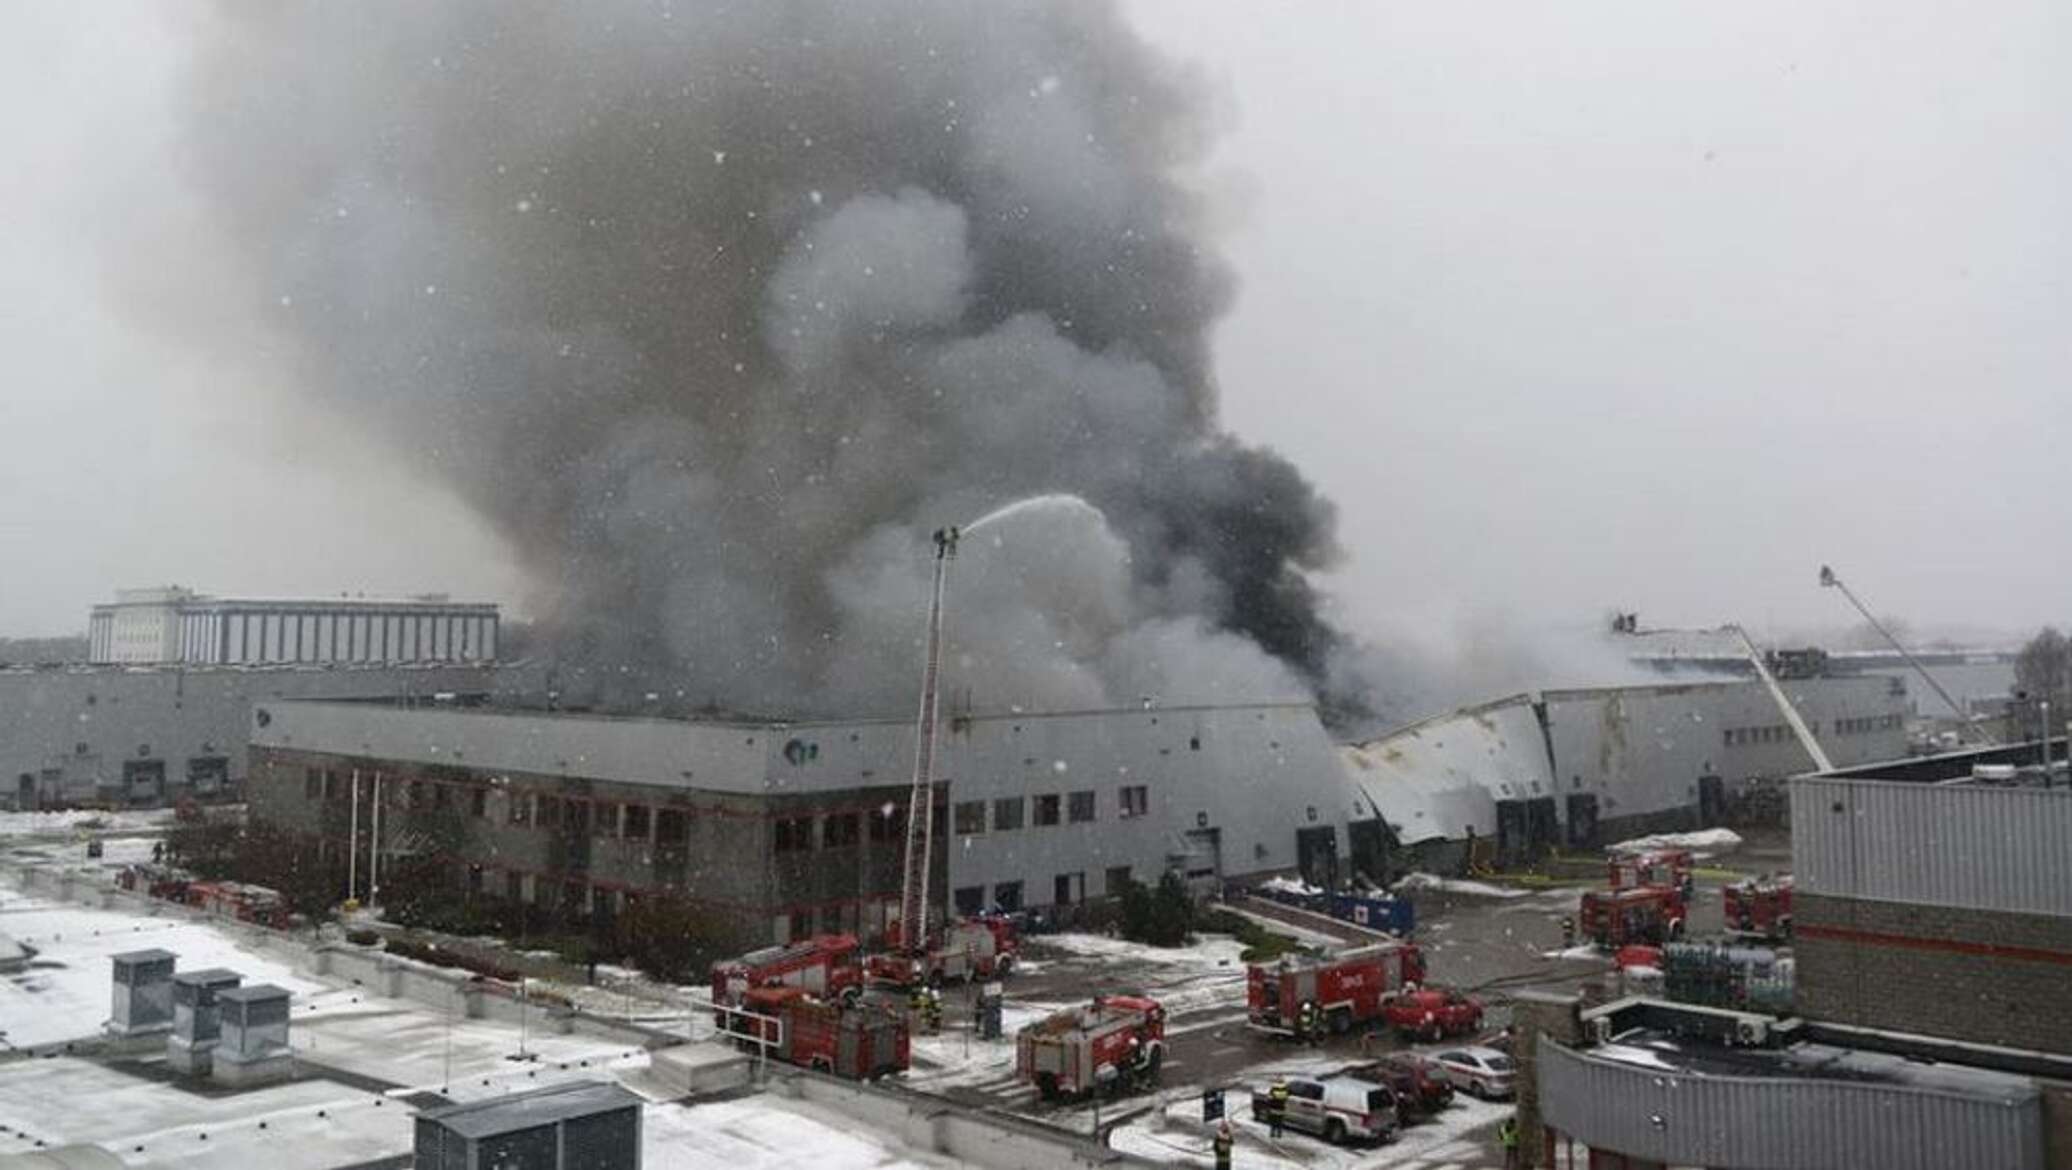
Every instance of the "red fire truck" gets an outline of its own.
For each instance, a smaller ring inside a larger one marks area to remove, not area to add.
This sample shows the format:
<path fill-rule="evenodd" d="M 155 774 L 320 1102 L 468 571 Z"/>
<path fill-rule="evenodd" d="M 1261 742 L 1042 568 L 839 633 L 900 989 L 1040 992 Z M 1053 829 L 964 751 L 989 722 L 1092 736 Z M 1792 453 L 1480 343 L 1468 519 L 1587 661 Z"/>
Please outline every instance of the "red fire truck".
<path fill-rule="evenodd" d="M 1773 878 L 1747 879 L 1724 887 L 1724 916 L 1727 934 L 1774 940 L 1790 939 L 1792 929 L 1792 906 L 1793 880 L 1789 874 Z"/>
<path fill-rule="evenodd" d="M 1404 992 L 1392 997 L 1384 1006 L 1383 1016 L 1389 1026 L 1406 1038 L 1420 1038 L 1429 1042 L 1435 1042 L 1446 1037 L 1473 1033 L 1481 1027 L 1484 1009 L 1480 1002 L 1455 990 L 1434 988 L 1422 988 Z"/>
<path fill-rule="evenodd" d="M 759 988 L 794 987 L 824 998 L 852 998 L 861 990 L 862 974 L 856 964 L 857 938 L 848 934 L 827 934 L 761 949 L 736 958 L 715 963 L 712 968 L 712 992 L 715 1005 L 737 1007 L 746 991 Z"/>
<path fill-rule="evenodd" d="M 887 951 L 867 956 L 864 969 L 871 981 L 902 987 L 924 984 L 936 987 L 947 981 L 993 978 L 1010 972 L 1018 952 L 1018 940 L 1011 921 L 997 916 L 979 916 L 950 923 L 922 954 L 903 953 L 898 922 L 891 923 L 887 931 Z"/>
<path fill-rule="evenodd" d="M 1163 1061 L 1165 1011 L 1155 999 L 1133 996 L 1096 997 L 1089 1007 L 1068 1009 L 1026 1026 L 1017 1034 L 1017 1078 L 1035 1084 L 1044 1100 L 1082 1096 L 1099 1091 L 1113 1096 L 1156 1080 Z"/>
<path fill-rule="evenodd" d="M 1425 978 L 1421 952 L 1414 943 L 1394 941 L 1347 951 L 1328 958 L 1285 956 L 1275 960 L 1247 965 L 1247 1002 L 1249 1023 L 1257 1029 L 1303 1037 L 1306 1005 L 1314 1027 L 1339 1034 L 1381 1017 L 1385 998 Z"/>
<path fill-rule="evenodd" d="M 740 1037 L 741 1047 L 752 1051 L 757 1036 L 771 1042 L 770 1057 L 854 1080 L 872 1080 L 910 1067 L 910 1039 L 907 1025 L 897 1013 L 876 1005 L 860 1003 L 844 1004 L 823 999 L 798 986 L 754 987 L 741 994 L 740 1009 L 773 1018 L 775 1022 L 733 1013 L 727 1015 L 727 1030 Z"/>
<path fill-rule="evenodd" d="M 1619 889 L 1586 891 L 1582 896 L 1579 916 L 1581 936 L 1602 948 L 1614 949 L 1635 943 L 1657 945 L 1682 936 L 1686 914 L 1682 890 L 1674 886 L 1638 886 Z"/>
<path fill-rule="evenodd" d="M 1608 860 L 1609 886 L 1614 890 L 1638 887 L 1677 887 L 1688 900 L 1692 891 L 1694 860 L 1691 850 L 1655 850 L 1632 854 L 1614 854 Z"/>

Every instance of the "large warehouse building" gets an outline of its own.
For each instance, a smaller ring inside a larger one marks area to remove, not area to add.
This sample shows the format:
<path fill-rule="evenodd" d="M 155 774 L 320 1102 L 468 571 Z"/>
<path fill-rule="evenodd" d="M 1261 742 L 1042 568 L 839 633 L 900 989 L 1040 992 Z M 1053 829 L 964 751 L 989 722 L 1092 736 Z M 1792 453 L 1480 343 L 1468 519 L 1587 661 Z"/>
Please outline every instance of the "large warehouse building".
<path fill-rule="evenodd" d="M 539 690 L 542 671 L 532 667 L 483 665 L 238 667 L 122 667 L 92 666 L 0 668 L 0 807 L 29 808 L 86 804 L 157 805 L 189 794 L 204 799 L 234 795 L 246 777 L 247 737 L 254 703 L 286 698 L 373 696 L 426 701 L 439 694 L 487 694 Z"/>
<path fill-rule="evenodd" d="M 675 889 L 734 921 L 744 938 L 780 941 L 819 930 L 878 931 L 897 907 L 915 734 L 908 720 L 718 722 L 464 708 L 413 709 L 378 703 L 280 702 L 253 711 L 250 798 L 253 817 L 309 834 L 328 850 L 347 846 L 354 772 L 367 802 L 377 773 L 382 780 L 385 849 L 435 853 L 451 862 L 454 880 L 479 893 L 566 908 L 589 918 L 615 913 L 627 894 Z M 1267 705 L 960 716 L 945 721 L 940 755 L 934 885 L 938 902 L 960 909 L 1070 907 L 1114 892 L 1125 878 L 1153 881 L 1171 869 L 1198 883 L 1301 867 L 1322 873 L 1337 861 L 1348 823 L 1373 815 L 1347 785 L 1332 743 L 1309 705 Z"/>
<path fill-rule="evenodd" d="M 1730 801 L 1755 781 L 1782 780 L 1812 765 L 1764 684 L 1751 680 L 1547 691 L 1518 695 L 1420 722 L 1375 740 L 1344 748 L 1346 767 L 1356 786 L 1384 816 L 1394 845 L 1429 868 L 1452 868 L 1469 842 L 1484 842 L 1504 861 L 1516 861 L 1550 845 L 1584 847 L 1641 833 L 1719 823 Z M 1905 756 L 1908 701 L 1904 683 L 1885 676 L 1790 679 L 1783 687 L 1834 763 L 1844 765 Z"/>

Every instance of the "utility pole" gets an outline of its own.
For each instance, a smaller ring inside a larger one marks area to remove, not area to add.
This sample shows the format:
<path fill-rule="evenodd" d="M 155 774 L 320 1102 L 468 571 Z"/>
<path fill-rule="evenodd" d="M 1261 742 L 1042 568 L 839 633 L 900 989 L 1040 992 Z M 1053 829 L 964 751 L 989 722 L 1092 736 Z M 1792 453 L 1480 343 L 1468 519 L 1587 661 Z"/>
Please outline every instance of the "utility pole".
<path fill-rule="evenodd" d="M 377 771 L 373 776 L 370 842 L 370 874 L 368 906 L 378 905 L 378 866 L 380 847 L 381 825 L 381 774 Z"/>
<path fill-rule="evenodd" d="M 360 781 L 359 769 L 352 770 L 351 787 L 350 832 L 348 853 L 349 861 L 349 870 L 347 896 L 348 903 L 353 900 L 357 893 L 357 865 Z"/>
<path fill-rule="evenodd" d="M 1838 589 L 1871 626 L 1934 691 L 1959 719 L 1960 726 L 1987 744 L 1995 742 L 1983 729 L 1975 725 L 1968 713 L 1935 679 L 1927 670 L 1872 613 L 1829 566 L 1822 564 L 1819 578 L 1821 586 Z"/>

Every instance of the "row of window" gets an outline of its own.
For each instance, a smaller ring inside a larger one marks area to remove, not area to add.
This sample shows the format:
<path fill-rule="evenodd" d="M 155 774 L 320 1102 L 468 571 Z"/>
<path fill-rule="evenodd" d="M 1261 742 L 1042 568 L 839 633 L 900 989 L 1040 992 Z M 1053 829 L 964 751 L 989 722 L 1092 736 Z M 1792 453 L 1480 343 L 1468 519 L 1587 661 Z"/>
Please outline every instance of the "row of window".
<path fill-rule="evenodd" d="M 952 894 L 954 908 L 959 915 L 974 915 L 990 909 L 1010 914 L 1025 907 L 1024 883 L 1017 880 L 993 883 L 991 903 L 986 902 L 986 887 L 982 885 L 957 888 Z M 1087 896 L 1084 870 L 1054 875 L 1050 904 L 1057 906 L 1075 905 L 1085 901 Z M 1106 896 L 1117 896 L 1131 880 L 1133 867 L 1122 865 L 1107 868 L 1104 875 Z"/>
<path fill-rule="evenodd" d="M 1786 723 L 1764 726 L 1726 729 L 1723 734 L 1726 747 L 1789 742 L 1795 738 L 1791 729 Z M 1832 733 L 1838 735 L 1865 734 L 1880 731 L 1898 730 L 1904 728 L 1904 715 L 1894 713 L 1881 716 L 1839 719 L 1832 724 Z M 1820 733 L 1820 724 L 1815 721 L 1808 724 L 1809 731 L 1817 737 Z"/>
<path fill-rule="evenodd" d="M 1034 799 L 1033 824 L 1037 827 L 1050 827 L 1060 824 L 1061 798 L 1065 822 L 1070 823 L 1089 823 L 1097 820 L 1097 794 L 1095 790 L 1081 790 L 1062 794 L 1041 794 L 1031 798 L 1015 797 L 958 802 L 953 809 L 953 830 L 959 836 L 980 835 L 989 832 L 987 816 L 989 803 L 992 815 L 990 829 L 995 832 L 1012 831 L 1024 828 L 1025 799 Z M 1130 785 L 1117 789 L 1117 806 L 1119 819 L 1130 819 L 1148 814 L 1148 786 Z"/>

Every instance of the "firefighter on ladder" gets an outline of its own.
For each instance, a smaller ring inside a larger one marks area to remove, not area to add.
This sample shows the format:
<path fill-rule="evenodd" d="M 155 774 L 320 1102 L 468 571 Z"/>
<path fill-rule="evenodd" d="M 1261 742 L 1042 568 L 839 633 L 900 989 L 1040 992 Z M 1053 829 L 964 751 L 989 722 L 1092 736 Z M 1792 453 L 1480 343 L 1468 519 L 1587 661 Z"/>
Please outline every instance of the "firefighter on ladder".
<path fill-rule="evenodd" d="M 1227 1119 L 1220 1124 L 1215 1136 L 1213 1145 L 1216 1170 L 1230 1170 L 1235 1137 Z"/>
<path fill-rule="evenodd" d="M 1289 1098 L 1289 1090 L 1284 1078 L 1277 1076 L 1272 1083 L 1269 1092 L 1268 1118 L 1271 1137 L 1281 1138 L 1287 1102 Z"/>

